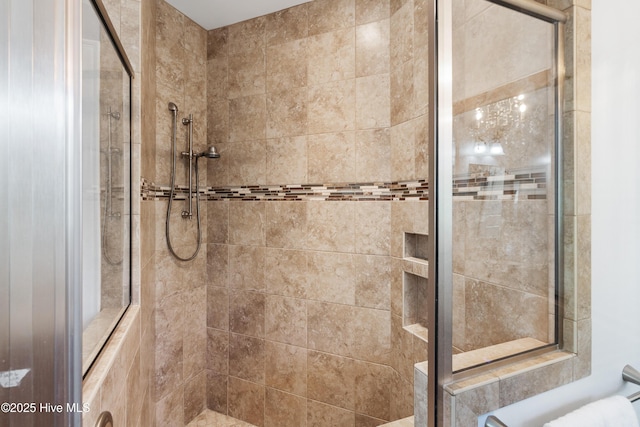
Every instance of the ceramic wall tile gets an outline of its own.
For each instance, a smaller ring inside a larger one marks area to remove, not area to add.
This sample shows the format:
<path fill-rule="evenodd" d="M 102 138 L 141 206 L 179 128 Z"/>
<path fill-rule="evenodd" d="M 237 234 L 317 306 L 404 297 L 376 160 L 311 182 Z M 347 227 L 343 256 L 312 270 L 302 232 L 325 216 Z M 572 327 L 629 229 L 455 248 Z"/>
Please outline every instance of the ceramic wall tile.
<path fill-rule="evenodd" d="M 265 347 L 266 359 L 265 363 L 268 368 L 265 373 L 265 384 L 270 387 L 300 396 L 306 397 L 307 393 L 307 349 L 266 340 Z"/>

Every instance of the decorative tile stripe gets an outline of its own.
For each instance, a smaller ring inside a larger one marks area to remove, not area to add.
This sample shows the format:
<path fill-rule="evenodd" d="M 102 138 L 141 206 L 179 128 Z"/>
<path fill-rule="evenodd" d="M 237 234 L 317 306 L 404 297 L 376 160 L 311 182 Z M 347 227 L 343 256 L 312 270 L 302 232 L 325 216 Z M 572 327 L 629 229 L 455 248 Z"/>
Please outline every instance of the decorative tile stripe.
<path fill-rule="evenodd" d="M 453 199 L 458 201 L 465 200 L 515 200 L 519 199 L 538 200 L 547 198 L 547 173 L 539 169 L 507 171 L 500 175 L 490 175 L 485 172 L 472 174 L 458 175 L 454 176 L 453 183 Z"/>
<path fill-rule="evenodd" d="M 201 200 L 214 200 L 279 201 L 323 200 L 336 201 L 379 201 L 402 200 L 428 200 L 428 185 L 425 180 L 410 181 L 387 183 L 369 183 L 323 184 L 245 186 L 209 187 L 199 189 Z M 166 186 L 158 186 L 142 178 L 141 193 L 142 200 L 160 200 L 170 197 L 170 188 Z M 187 198 L 188 186 L 181 185 L 176 187 L 174 199 L 183 200 Z"/>
<path fill-rule="evenodd" d="M 366 183 L 283 185 L 207 187 L 199 189 L 201 201 L 225 200 L 258 201 L 292 201 L 313 200 L 336 201 L 395 201 L 428 200 L 428 184 L 425 179 L 387 183 Z M 532 199 L 546 199 L 546 173 L 537 171 L 508 173 L 498 176 L 486 176 L 479 174 L 457 175 L 453 181 L 453 200 L 499 200 Z M 141 178 L 141 200 L 160 200 L 169 198 L 170 190 L 169 186 L 158 186 Z M 186 200 L 188 192 L 188 186 L 177 185 L 173 200 Z"/>

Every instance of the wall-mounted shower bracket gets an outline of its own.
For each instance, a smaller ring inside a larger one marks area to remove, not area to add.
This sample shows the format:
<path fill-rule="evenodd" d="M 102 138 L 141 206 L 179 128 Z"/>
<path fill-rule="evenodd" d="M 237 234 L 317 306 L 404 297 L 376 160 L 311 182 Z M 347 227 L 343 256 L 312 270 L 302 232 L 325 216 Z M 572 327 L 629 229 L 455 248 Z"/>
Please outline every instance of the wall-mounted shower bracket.
<path fill-rule="evenodd" d="M 190 113 L 188 118 L 182 118 L 182 124 L 189 126 L 188 133 L 188 152 L 181 152 L 182 156 L 188 159 L 189 165 L 189 181 L 188 206 L 188 211 L 182 211 L 182 218 L 191 219 L 193 215 L 192 206 L 193 188 L 192 190 L 193 163 L 194 159 L 193 150 L 193 115 Z"/>

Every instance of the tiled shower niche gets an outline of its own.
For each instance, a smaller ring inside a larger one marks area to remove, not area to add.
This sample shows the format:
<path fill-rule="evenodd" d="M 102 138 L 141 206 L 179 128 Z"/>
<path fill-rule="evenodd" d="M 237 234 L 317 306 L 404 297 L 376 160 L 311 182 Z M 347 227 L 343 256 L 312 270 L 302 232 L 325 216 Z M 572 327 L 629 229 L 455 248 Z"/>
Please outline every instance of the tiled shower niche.
<path fill-rule="evenodd" d="M 422 340 L 427 341 L 428 307 L 427 293 L 428 279 L 428 264 L 427 260 L 428 256 L 428 234 L 412 233 L 404 232 L 404 266 L 402 274 L 403 292 L 403 328 Z"/>

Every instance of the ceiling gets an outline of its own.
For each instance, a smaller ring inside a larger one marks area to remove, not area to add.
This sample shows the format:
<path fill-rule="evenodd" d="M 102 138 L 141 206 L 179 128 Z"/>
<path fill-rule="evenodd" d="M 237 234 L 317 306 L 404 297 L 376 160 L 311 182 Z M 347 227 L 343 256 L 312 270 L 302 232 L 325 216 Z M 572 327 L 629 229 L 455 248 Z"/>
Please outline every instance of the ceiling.
<path fill-rule="evenodd" d="M 201 26 L 206 30 L 214 29 L 288 8 L 299 4 L 308 2 L 310 0 L 165 0 L 170 4 Z"/>

